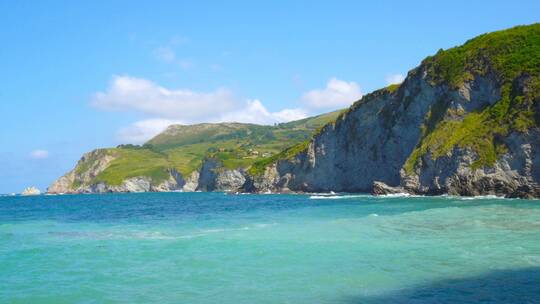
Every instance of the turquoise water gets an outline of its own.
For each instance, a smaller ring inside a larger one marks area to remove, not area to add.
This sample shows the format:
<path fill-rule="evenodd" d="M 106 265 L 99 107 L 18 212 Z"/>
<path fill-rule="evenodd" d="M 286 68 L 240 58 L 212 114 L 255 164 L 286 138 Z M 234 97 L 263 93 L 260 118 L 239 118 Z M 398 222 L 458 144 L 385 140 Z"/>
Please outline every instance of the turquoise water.
<path fill-rule="evenodd" d="M 80 195 L 21 197 L 0 197 L 0 303 L 450 303 L 463 302 L 498 303 L 540 303 L 540 201 L 523 200 L 403 197 L 373 197 L 365 195 L 329 198 L 298 195 L 249 195 L 231 196 L 220 193 L 149 193 L 141 194 Z"/>

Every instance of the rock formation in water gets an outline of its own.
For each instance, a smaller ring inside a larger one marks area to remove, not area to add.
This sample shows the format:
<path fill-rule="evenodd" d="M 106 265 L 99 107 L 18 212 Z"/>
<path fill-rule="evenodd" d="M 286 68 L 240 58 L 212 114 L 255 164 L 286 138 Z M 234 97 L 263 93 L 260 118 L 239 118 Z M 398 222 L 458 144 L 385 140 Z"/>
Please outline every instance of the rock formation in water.
<path fill-rule="evenodd" d="M 24 196 L 39 195 L 41 194 L 41 191 L 37 188 L 32 186 L 30 187 L 25 188 L 21 194 L 22 195 Z"/>

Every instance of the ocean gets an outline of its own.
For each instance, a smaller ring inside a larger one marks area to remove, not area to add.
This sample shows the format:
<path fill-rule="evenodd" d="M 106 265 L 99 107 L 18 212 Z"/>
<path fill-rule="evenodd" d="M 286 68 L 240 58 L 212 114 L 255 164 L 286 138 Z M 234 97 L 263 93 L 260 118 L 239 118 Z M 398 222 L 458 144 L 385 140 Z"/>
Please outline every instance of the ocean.
<path fill-rule="evenodd" d="M 540 201 L 499 199 L 494 197 L 472 198 L 446 197 L 374 197 L 367 195 L 228 195 L 221 193 L 136 193 L 125 194 L 0 197 L 0 303 L 331 303 L 540 303 Z"/>

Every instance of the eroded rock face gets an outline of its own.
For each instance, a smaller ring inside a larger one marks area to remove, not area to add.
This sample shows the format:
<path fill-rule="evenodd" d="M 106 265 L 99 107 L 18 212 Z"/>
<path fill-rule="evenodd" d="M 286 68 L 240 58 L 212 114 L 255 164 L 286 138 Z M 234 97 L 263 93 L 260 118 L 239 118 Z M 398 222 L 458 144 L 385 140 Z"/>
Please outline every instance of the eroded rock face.
<path fill-rule="evenodd" d="M 111 185 L 101 182 L 94 184 L 81 186 L 66 193 L 97 193 L 120 192 L 165 192 L 181 190 L 184 182 L 180 174 L 174 170 L 170 170 L 169 178 L 159 184 L 154 184 L 151 178 L 144 176 L 133 177 L 125 180 L 119 185 Z"/>
<path fill-rule="evenodd" d="M 74 174 L 74 173 L 70 171 L 65 175 L 59 178 L 55 181 L 48 187 L 47 192 L 53 194 L 57 194 L 70 193 L 72 190 L 71 185 L 73 184 Z"/>
<path fill-rule="evenodd" d="M 114 156 L 105 149 L 97 149 L 84 154 L 77 164 L 75 168 L 54 182 L 47 190 L 48 193 L 58 194 L 63 193 L 76 193 L 93 192 L 89 189 L 85 189 L 83 185 L 87 184 L 95 178 L 100 173 L 107 168 L 110 162 L 114 160 Z M 81 170 L 84 166 L 85 170 Z"/>
<path fill-rule="evenodd" d="M 389 186 L 382 182 L 376 181 L 373 184 L 371 193 L 374 195 L 381 195 L 396 194 L 405 193 L 407 192 L 404 188 L 400 187 L 393 187 Z"/>
<path fill-rule="evenodd" d="M 200 175 L 198 171 L 193 171 L 190 176 L 187 177 L 183 186 L 182 189 L 185 192 L 192 192 L 196 191 L 197 187 L 198 187 L 198 183 Z"/>
<path fill-rule="evenodd" d="M 428 154 L 422 158 L 413 177 L 408 176 L 403 172 L 402 185 L 411 192 L 422 194 L 439 194 L 446 193 L 454 195 L 492 195 L 512 197 L 540 197 L 540 189 L 538 185 L 540 181 L 540 130 L 532 129 L 526 133 L 520 133 L 514 132 L 502 140 L 509 151 L 500 157 L 492 167 L 472 169 L 472 165 L 477 158 L 477 154 L 469 149 L 454 148 L 452 152 L 435 160 Z"/>
<path fill-rule="evenodd" d="M 201 191 L 238 191 L 245 183 L 246 179 L 244 170 L 240 169 L 226 169 L 221 162 L 215 159 L 208 158 L 204 160 L 200 171 L 198 183 L 196 190 Z"/>
<path fill-rule="evenodd" d="M 287 184 L 288 182 L 288 175 L 281 177 L 275 164 L 266 168 L 263 174 L 259 176 L 247 176 L 246 181 L 242 187 L 242 191 L 250 192 L 254 193 L 261 192 L 288 192 Z"/>
<path fill-rule="evenodd" d="M 95 193 L 118 192 L 147 192 L 149 191 L 160 192 L 180 190 L 186 183 L 179 172 L 173 169 L 169 169 L 169 178 L 158 184 L 153 183 L 150 177 L 142 176 L 137 176 L 125 180 L 119 185 L 111 185 L 101 182 L 93 182 L 95 178 L 108 167 L 111 162 L 115 159 L 115 155 L 106 149 L 98 149 L 83 155 L 75 168 L 54 182 L 47 190 L 48 193 L 56 194 L 69 193 Z"/>

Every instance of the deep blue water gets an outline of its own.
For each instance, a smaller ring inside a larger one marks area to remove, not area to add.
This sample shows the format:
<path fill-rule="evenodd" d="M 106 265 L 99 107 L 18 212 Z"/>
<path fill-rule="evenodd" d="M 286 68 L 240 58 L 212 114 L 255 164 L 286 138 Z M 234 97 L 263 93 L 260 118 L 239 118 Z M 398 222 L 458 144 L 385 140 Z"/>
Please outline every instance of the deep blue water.
<path fill-rule="evenodd" d="M 0 196 L 0 303 L 540 303 L 540 201 L 514 200 L 491 198 L 413 197 L 373 197 L 365 195 L 352 195 L 329 198 L 304 195 L 247 195 L 233 196 L 217 193 L 143 193 L 134 194 L 80 195 L 17 197 Z"/>

